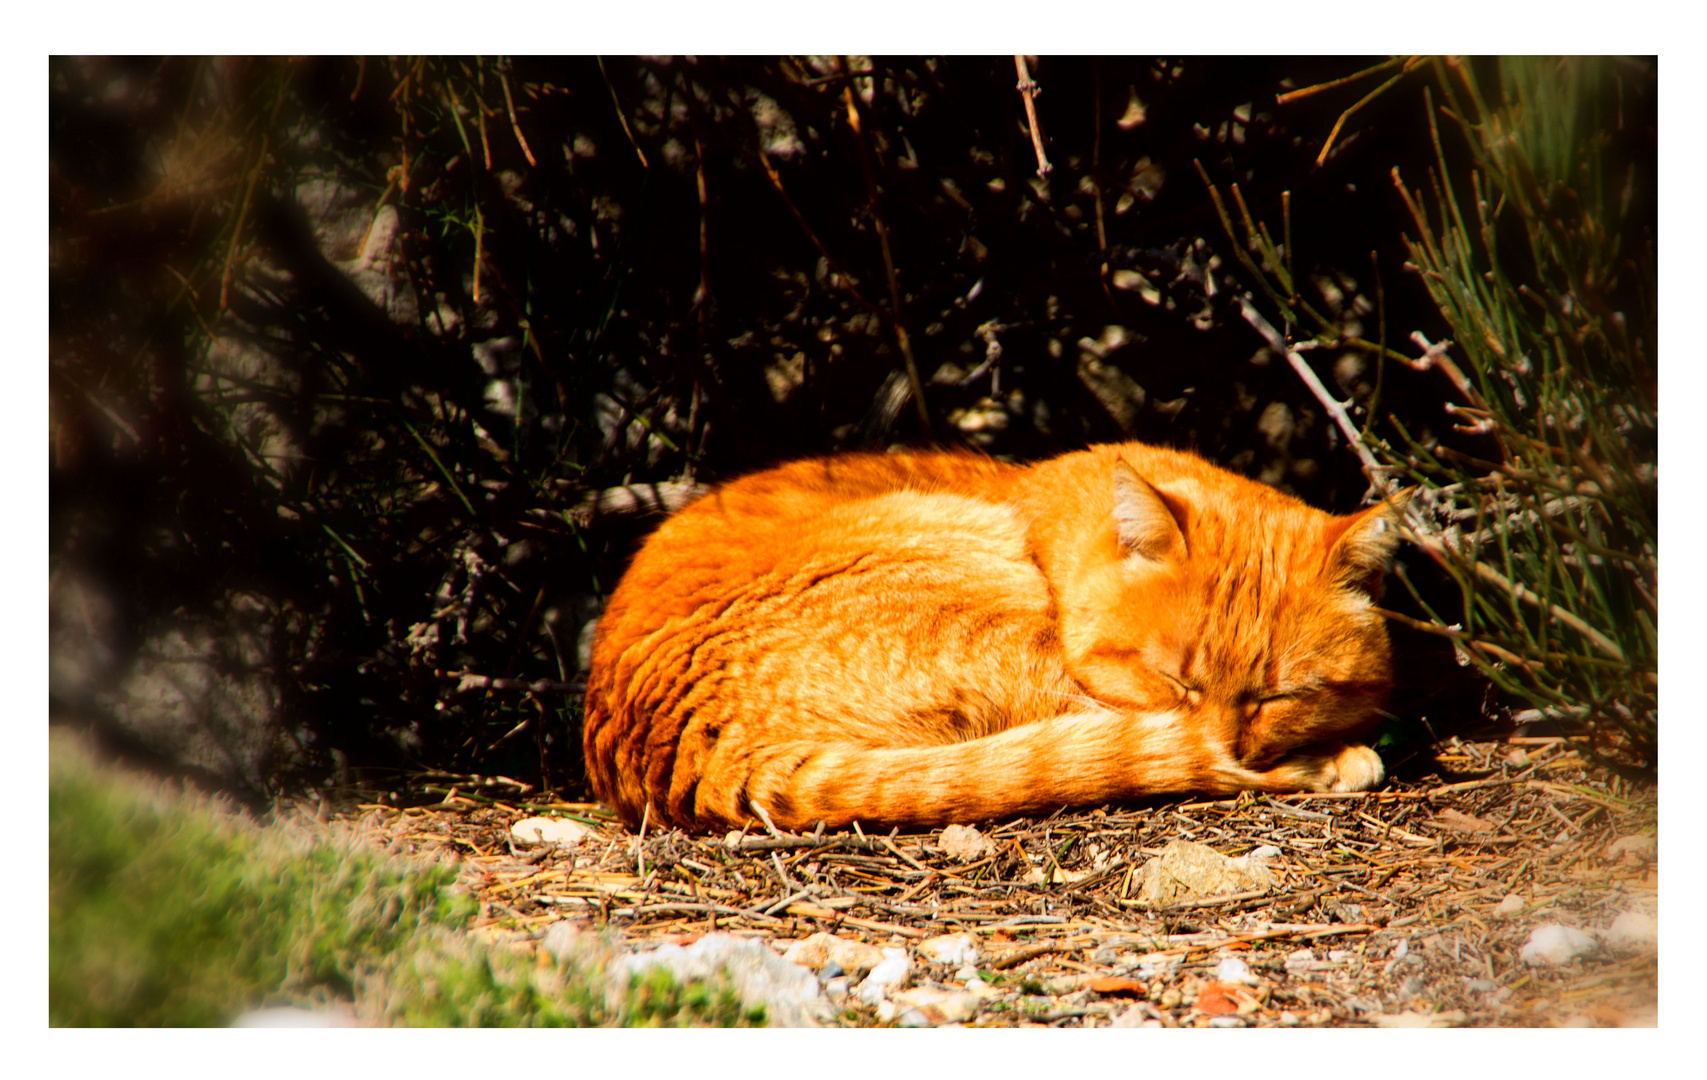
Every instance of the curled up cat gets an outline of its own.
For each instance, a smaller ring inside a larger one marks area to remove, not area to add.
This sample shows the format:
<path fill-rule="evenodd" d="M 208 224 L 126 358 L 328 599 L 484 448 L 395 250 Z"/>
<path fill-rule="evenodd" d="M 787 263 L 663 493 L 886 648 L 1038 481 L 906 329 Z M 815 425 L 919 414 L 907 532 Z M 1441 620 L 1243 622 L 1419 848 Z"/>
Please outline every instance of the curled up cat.
<path fill-rule="evenodd" d="M 1094 806 L 1158 794 L 1367 790 L 1383 781 L 1382 761 L 1364 744 L 1391 687 L 1391 656 L 1383 618 L 1371 607 L 1395 548 L 1401 499 L 1337 517 L 1183 452 L 1130 443 L 1098 446 L 1033 465 L 1013 465 L 966 453 L 852 454 L 794 462 L 724 484 L 667 519 L 638 552 L 598 624 L 587 694 L 583 740 L 593 789 L 627 820 L 703 830 L 739 827 L 759 815 L 788 830 L 861 824 L 930 827 Z"/>

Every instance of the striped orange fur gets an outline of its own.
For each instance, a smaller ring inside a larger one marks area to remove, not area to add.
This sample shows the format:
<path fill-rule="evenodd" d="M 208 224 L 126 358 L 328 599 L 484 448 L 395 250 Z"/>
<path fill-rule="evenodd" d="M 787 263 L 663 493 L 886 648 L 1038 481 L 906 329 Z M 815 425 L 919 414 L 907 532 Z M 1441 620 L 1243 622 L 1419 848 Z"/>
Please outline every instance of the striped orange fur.
<path fill-rule="evenodd" d="M 725 484 L 669 518 L 638 552 L 599 622 L 584 716 L 586 761 L 594 790 L 625 818 L 702 830 L 742 825 L 759 805 L 782 828 L 851 824 L 931 826 L 1053 811 L 1163 793 L 1368 789 L 1383 778 L 1379 757 L 1354 740 L 1368 729 L 1389 692 L 1390 654 L 1383 620 L 1369 608 L 1398 536 L 1392 503 L 1337 518 L 1180 451 L 1120 443 L 1021 467 L 967 454 L 847 455 L 795 462 Z"/>

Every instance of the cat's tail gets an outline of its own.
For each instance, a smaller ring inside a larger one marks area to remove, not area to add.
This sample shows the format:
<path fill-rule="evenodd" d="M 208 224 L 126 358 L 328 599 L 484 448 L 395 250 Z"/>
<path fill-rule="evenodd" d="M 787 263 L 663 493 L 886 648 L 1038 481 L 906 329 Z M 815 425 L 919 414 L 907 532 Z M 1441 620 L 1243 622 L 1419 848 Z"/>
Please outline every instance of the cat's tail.
<path fill-rule="evenodd" d="M 1380 759 L 1366 746 L 1332 746 L 1296 754 L 1261 772 L 1240 767 L 1225 744 L 1176 711 L 1133 716 L 1096 708 L 1017 726 L 992 735 L 953 744 L 876 748 L 854 744 L 784 744 L 769 749 L 753 762 L 744 784 L 711 785 L 703 779 L 696 794 L 696 812 L 702 823 L 738 824 L 753 819 L 755 803 L 781 828 L 808 830 L 821 820 L 830 828 L 862 823 L 927 827 L 1054 812 L 1064 806 L 1095 806 L 1153 795 L 1191 792 L 1225 795 L 1240 791 L 1365 790 L 1384 778 Z"/>

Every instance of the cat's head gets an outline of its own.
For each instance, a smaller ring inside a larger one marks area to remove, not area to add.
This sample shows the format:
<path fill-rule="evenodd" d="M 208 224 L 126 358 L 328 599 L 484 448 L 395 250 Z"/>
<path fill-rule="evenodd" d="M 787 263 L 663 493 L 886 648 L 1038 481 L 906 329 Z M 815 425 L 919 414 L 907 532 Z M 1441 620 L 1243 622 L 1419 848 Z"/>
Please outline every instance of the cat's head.
<path fill-rule="evenodd" d="M 1123 460 L 1112 469 L 1112 511 L 1081 567 L 1075 597 L 1063 597 L 1063 628 L 1069 669 L 1091 694 L 1113 705 L 1144 710 L 1172 709 L 1246 768 L 1265 769 L 1297 746 L 1351 736 L 1376 721 L 1391 686 L 1391 657 L 1384 620 L 1373 608 L 1397 541 L 1403 496 L 1348 516 L 1327 515 L 1268 488 L 1214 471 L 1147 481 Z"/>

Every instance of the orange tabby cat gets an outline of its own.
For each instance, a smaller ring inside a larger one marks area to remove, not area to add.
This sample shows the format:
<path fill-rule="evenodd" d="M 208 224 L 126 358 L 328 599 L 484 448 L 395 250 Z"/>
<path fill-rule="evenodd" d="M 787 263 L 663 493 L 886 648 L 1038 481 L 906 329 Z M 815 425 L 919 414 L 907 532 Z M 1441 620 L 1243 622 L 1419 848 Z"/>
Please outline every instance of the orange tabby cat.
<path fill-rule="evenodd" d="M 759 806 L 783 829 L 868 823 L 928 826 L 1037 814 L 1161 793 L 1369 789 L 1384 778 L 1374 751 L 1347 741 L 1369 727 L 1389 691 L 1390 653 L 1383 620 L 1370 607 L 1397 538 L 1394 503 L 1338 518 L 1183 452 L 1128 443 L 1100 446 L 1027 467 L 964 454 L 849 455 L 797 462 L 728 483 L 669 518 L 638 553 L 601 618 L 593 651 L 583 737 L 593 788 L 625 818 L 703 830 L 742 825 Z"/>

